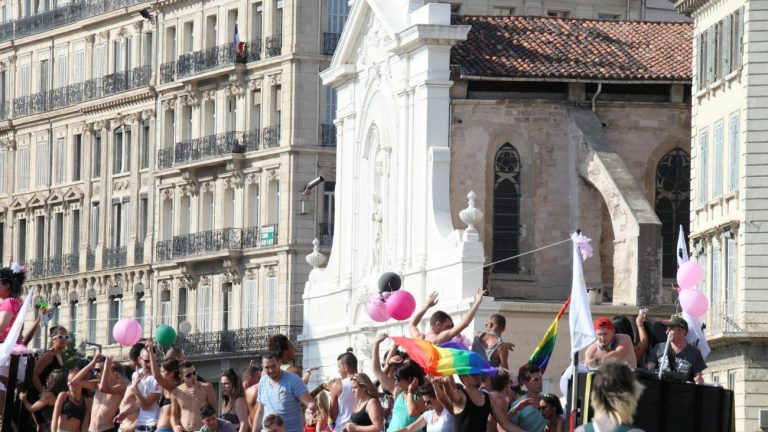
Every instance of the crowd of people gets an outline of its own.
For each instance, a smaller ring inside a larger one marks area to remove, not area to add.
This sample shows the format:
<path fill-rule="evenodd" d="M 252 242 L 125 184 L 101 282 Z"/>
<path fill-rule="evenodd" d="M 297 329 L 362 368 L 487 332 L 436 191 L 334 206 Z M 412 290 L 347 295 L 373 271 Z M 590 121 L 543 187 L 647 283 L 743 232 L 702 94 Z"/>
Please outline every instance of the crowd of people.
<path fill-rule="evenodd" d="M 36 362 L 32 381 L 18 397 L 32 416 L 39 432 L 156 432 L 239 432 L 260 431 L 313 432 L 493 431 L 563 432 L 566 428 L 561 397 L 543 391 L 542 370 L 528 363 L 519 368 L 515 377 L 509 370 L 508 354 L 515 346 L 502 338 L 507 322 L 502 314 L 492 315 L 482 331 L 469 342 L 460 335 L 472 321 L 486 293 L 479 290 L 471 309 L 457 325 L 446 312 L 434 311 L 424 332 L 418 326 L 428 310 L 439 302 L 433 293 L 415 313 L 409 324 L 410 336 L 438 344 L 458 341 L 500 370 L 495 376 L 475 374 L 456 376 L 431 376 L 394 343 L 382 360 L 382 344 L 389 336 L 381 332 L 373 341 L 370 374 L 358 370 L 358 360 L 351 348 L 337 356 L 338 377 L 309 390 L 307 386 L 314 368 L 303 369 L 295 364 L 295 347 L 286 335 L 273 335 L 268 342 L 269 351 L 261 356 L 260 364 L 252 364 L 240 373 L 229 368 L 218 377 L 219 393 L 199 376 L 195 365 L 173 347 L 162 352 L 152 340 L 143 340 L 130 348 L 128 365 L 100 354 L 76 367 L 65 371 L 63 353 L 70 339 L 67 329 L 58 325 L 51 332 L 51 347 Z M 661 365 L 686 372 L 692 381 L 700 382 L 704 362 L 697 350 L 685 344 L 686 322 L 676 317 L 666 324 L 670 339 L 669 348 L 656 346 L 649 350 L 650 339 L 644 324 L 645 310 L 636 319 L 639 337 L 626 333 L 626 318 L 598 318 L 595 322 L 597 341 L 586 350 L 586 365 L 598 368 L 591 393 L 596 418 L 581 430 L 633 430 L 630 423 L 642 389 L 631 370 L 638 364 Z M 7 328 L 15 320 L 23 275 L 0 269 L 0 328 Z"/>

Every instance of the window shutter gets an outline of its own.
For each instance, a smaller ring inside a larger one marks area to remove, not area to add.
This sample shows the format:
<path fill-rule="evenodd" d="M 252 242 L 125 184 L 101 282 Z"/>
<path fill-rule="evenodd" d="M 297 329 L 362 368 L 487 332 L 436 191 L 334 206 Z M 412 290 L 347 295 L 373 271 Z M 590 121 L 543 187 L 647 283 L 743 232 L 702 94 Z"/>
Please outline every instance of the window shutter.
<path fill-rule="evenodd" d="M 711 289 L 710 300 L 711 304 L 714 308 L 718 308 L 720 305 L 721 275 L 720 267 L 721 255 L 721 249 L 719 244 L 716 240 L 713 245 L 712 268 L 712 274 Z"/>
<path fill-rule="evenodd" d="M 737 114 L 730 118 L 729 142 L 730 146 L 729 163 L 729 191 L 733 191 L 738 190 L 740 153 L 739 132 L 739 115 Z"/>
<path fill-rule="evenodd" d="M 244 285 L 244 306 L 243 310 L 244 312 L 243 327 L 246 328 L 257 327 L 258 305 L 258 295 L 257 297 L 258 284 L 256 279 L 246 279 Z"/>
<path fill-rule="evenodd" d="M 66 54 L 58 56 L 57 71 L 55 79 L 56 79 L 56 87 L 58 88 L 66 86 L 68 82 L 67 77 L 68 79 L 68 56 Z"/>
<path fill-rule="evenodd" d="M 278 286 L 276 277 L 272 276 L 273 277 L 267 277 L 266 282 L 265 309 L 265 325 L 277 325 L 277 292 Z"/>
<path fill-rule="evenodd" d="M 738 21 L 739 19 L 738 40 L 738 66 L 743 66 L 743 55 L 744 31 L 746 19 L 745 18 L 745 9 L 743 5 L 739 10 L 739 14 Z"/>
<path fill-rule="evenodd" d="M 56 145 L 56 152 L 57 156 L 56 165 L 56 183 L 59 184 L 64 183 L 65 179 L 65 166 L 67 158 L 66 151 L 66 141 L 62 138 L 58 138 Z"/>
<path fill-rule="evenodd" d="M 721 50 L 722 62 L 722 75 L 725 76 L 731 72 L 731 47 L 732 15 L 727 15 L 723 21 L 723 31 L 721 37 L 722 42 L 720 52 Z"/>
<path fill-rule="evenodd" d="M 724 149 L 724 123 L 721 121 L 714 126 L 714 162 L 713 185 L 713 198 L 717 198 L 722 195 L 723 177 L 723 160 L 725 156 Z"/>
<path fill-rule="evenodd" d="M 700 139 L 698 171 L 699 177 L 699 203 L 703 205 L 708 201 L 707 182 L 708 158 L 708 133 L 705 129 L 700 132 Z"/>
<path fill-rule="evenodd" d="M 6 168 L 7 152 L 3 150 L 0 154 L 0 194 L 7 194 L 7 188 L 6 179 L 7 173 Z"/>
<path fill-rule="evenodd" d="M 82 83 L 85 79 L 84 69 L 85 61 L 85 54 L 83 50 L 79 50 L 75 52 L 74 59 L 74 76 L 73 83 Z"/>
<path fill-rule="evenodd" d="M 715 64 L 715 26 L 711 26 L 707 31 L 707 84 L 711 84 L 715 79 L 715 72 L 714 68 Z"/>
<path fill-rule="evenodd" d="M 209 332 L 211 329 L 211 285 L 201 285 L 198 289 L 198 332 Z"/>

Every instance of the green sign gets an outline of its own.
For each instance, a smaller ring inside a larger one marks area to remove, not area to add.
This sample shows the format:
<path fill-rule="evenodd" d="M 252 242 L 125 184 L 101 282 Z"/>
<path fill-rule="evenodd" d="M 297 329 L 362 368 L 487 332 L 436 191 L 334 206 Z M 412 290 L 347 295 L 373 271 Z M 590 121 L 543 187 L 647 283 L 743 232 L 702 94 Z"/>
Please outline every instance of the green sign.
<path fill-rule="evenodd" d="M 260 240 L 261 246 L 269 246 L 275 244 L 275 235 L 276 235 L 274 226 L 266 226 L 261 228 L 260 233 Z"/>

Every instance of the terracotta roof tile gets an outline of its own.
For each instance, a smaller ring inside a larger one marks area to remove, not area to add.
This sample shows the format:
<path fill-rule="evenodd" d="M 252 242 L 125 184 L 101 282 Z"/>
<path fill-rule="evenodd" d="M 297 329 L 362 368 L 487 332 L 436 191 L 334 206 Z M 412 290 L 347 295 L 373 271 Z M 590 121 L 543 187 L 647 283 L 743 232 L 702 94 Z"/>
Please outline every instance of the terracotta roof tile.
<path fill-rule="evenodd" d="M 491 77 L 625 80 L 691 81 L 692 25 L 685 23 L 579 19 L 521 16 L 468 16 L 454 15 L 453 24 L 472 25 L 467 40 L 452 48 L 451 63 L 459 66 L 462 75 Z"/>

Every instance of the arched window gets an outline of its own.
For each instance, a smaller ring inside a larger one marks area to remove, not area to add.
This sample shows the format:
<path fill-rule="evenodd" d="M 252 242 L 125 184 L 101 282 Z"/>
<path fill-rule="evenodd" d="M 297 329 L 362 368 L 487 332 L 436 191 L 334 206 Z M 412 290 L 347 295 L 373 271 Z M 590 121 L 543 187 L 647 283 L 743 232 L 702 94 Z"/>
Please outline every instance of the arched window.
<path fill-rule="evenodd" d="M 682 225 L 686 240 L 686 245 L 689 232 L 690 166 L 690 156 L 686 151 L 676 148 L 665 155 L 659 162 L 656 172 L 656 187 L 655 210 L 662 224 L 662 243 L 663 247 L 662 266 L 662 274 L 664 278 L 675 278 L 677 271 L 677 264 L 676 247 L 680 226 Z"/>
<path fill-rule="evenodd" d="M 520 218 L 520 157 L 516 149 L 510 143 L 506 143 L 497 151 L 494 162 L 493 233 L 493 262 L 514 256 L 519 254 Z M 516 258 L 494 265 L 494 272 L 507 273 L 519 273 L 519 259 Z"/>

